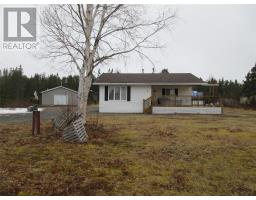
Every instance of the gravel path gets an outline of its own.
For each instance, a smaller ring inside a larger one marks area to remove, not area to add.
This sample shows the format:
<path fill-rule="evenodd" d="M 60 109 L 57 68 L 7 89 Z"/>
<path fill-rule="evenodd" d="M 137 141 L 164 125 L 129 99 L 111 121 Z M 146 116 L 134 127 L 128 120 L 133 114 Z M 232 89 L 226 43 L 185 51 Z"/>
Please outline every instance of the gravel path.
<path fill-rule="evenodd" d="M 24 113 L 22 114 L 5 114 L 1 115 L 0 113 L 0 124 L 13 123 L 31 123 L 32 121 L 32 113 Z M 55 117 L 57 114 L 61 109 L 66 109 L 63 107 L 48 107 L 41 111 L 41 119 L 44 120 L 49 120 Z M 88 111 L 86 111 L 90 114 L 94 114 L 98 113 L 98 105 L 91 105 L 89 106 L 88 107 Z"/>

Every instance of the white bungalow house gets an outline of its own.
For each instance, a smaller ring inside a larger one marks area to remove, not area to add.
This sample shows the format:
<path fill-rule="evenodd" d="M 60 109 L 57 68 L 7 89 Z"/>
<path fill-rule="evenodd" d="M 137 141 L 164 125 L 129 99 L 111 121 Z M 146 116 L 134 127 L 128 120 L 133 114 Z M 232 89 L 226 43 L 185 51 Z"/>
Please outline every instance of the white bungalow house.
<path fill-rule="evenodd" d="M 204 99 L 192 96 L 192 88 L 195 86 L 208 85 L 206 82 L 190 73 L 105 73 L 96 79 L 94 84 L 99 86 L 99 112 L 104 113 L 140 113 L 151 112 L 154 114 L 172 114 L 176 113 L 207 114 L 222 114 L 222 108 L 218 106 L 219 102 L 215 98 L 213 102 L 205 101 Z"/>

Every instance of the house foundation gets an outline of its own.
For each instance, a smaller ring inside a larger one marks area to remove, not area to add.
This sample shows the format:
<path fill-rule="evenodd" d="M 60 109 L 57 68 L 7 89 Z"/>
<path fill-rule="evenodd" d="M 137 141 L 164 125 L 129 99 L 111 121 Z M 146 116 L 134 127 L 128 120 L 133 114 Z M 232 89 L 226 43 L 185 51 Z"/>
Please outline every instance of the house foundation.
<path fill-rule="evenodd" d="M 152 114 L 204 114 L 217 115 L 222 114 L 223 110 L 222 111 L 222 107 L 163 107 L 153 106 L 152 109 Z"/>

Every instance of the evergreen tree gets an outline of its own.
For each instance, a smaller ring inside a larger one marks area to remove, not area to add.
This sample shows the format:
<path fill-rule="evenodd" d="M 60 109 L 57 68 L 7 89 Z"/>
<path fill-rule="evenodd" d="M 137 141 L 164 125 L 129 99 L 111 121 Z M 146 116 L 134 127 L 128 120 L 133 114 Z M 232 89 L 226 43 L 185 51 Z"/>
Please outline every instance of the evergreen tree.
<path fill-rule="evenodd" d="M 72 89 L 76 91 L 78 90 L 79 78 L 78 76 L 71 76 L 60 78 L 58 74 L 52 74 L 48 76 L 44 74 L 35 74 L 34 76 L 28 77 L 23 74 L 22 66 L 20 66 L 15 68 L 7 69 L 0 70 L 0 107 L 4 107 L 10 105 L 14 103 L 18 106 L 25 106 L 24 103 L 27 102 L 26 105 L 31 103 L 32 98 L 35 90 L 40 96 L 41 92 L 48 89 L 62 85 L 65 87 Z M 91 86 L 91 93 L 90 97 L 94 100 L 98 93 L 98 86 Z M 95 77 L 93 77 L 93 81 L 95 81 Z"/>
<path fill-rule="evenodd" d="M 255 65 L 248 73 L 245 78 L 247 79 L 244 81 L 243 90 L 243 94 L 248 97 L 255 96 L 256 94 L 256 63 Z"/>

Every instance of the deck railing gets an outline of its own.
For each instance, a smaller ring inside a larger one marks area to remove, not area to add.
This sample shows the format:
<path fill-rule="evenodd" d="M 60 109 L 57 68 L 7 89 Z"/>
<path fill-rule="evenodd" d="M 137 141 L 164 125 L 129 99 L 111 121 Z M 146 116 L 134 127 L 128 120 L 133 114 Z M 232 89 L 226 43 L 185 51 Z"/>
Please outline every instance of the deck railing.
<path fill-rule="evenodd" d="M 193 96 L 185 95 L 181 95 L 179 96 L 163 96 L 153 97 L 154 101 L 153 99 L 152 105 L 155 106 L 176 107 L 179 106 L 220 106 L 222 105 L 221 100 L 218 96 Z"/>
<path fill-rule="evenodd" d="M 145 113 L 150 111 L 151 110 L 152 102 L 152 98 L 150 97 L 146 99 L 143 99 L 143 112 Z"/>

